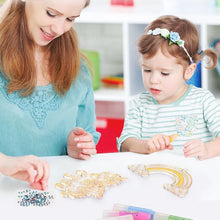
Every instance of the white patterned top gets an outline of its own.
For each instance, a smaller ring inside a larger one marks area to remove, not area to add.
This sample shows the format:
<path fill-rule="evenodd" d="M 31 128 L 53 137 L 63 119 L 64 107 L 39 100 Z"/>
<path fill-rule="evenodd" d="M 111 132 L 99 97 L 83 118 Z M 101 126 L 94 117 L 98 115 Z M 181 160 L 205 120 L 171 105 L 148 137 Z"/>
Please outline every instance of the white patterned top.
<path fill-rule="evenodd" d="M 190 85 L 188 91 L 177 101 L 168 105 L 161 105 L 152 97 L 148 91 L 139 94 L 131 98 L 129 110 L 126 116 L 123 130 L 119 139 L 118 140 L 118 145 L 119 151 L 123 141 L 130 137 L 134 137 L 140 139 L 149 139 L 156 134 L 163 134 L 170 135 L 176 133 L 180 134 L 178 138 L 172 142 L 173 148 L 183 148 L 184 143 L 192 139 L 199 139 L 205 142 L 209 142 L 220 135 L 220 106 L 211 92 L 207 90 Z"/>

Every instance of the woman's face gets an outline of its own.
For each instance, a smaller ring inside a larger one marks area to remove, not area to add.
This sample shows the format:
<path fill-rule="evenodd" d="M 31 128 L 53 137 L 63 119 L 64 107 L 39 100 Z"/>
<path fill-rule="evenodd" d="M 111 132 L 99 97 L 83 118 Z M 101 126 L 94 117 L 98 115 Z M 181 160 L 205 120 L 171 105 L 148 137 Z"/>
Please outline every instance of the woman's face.
<path fill-rule="evenodd" d="M 71 28 L 75 18 L 79 17 L 81 12 L 85 5 L 86 1 L 84 0 L 21 0 L 25 2 L 25 10 L 28 26 L 29 31 L 37 47 L 38 46 L 45 46 L 51 42 L 54 39 L 60 36 L 66 32 Z"/>

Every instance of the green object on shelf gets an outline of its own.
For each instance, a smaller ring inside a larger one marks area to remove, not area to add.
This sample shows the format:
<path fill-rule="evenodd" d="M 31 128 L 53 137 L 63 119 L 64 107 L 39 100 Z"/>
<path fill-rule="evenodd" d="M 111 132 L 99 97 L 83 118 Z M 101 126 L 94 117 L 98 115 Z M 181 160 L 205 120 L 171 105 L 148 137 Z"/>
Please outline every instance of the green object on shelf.
<path fill-rule="evenodd" d="M 0 8 L 5 2 L 5 0 L 0 0 Z"/>
<path fill-rule="evenodd" d="M 94 75 L 92 75 L 92 80 L 93 90 L 96 90 L 100 88 L 101 81 L 100 76 L 100 62 L 99 53 L 95 51 L 87 50 L 82 50 L 83 54 L 85 54 L 87 57 L 91 62 L 93 66 L 94 70 Z M 89 67 L 89 65 L 86 60 L 86 62 L 88 65 Z"/>

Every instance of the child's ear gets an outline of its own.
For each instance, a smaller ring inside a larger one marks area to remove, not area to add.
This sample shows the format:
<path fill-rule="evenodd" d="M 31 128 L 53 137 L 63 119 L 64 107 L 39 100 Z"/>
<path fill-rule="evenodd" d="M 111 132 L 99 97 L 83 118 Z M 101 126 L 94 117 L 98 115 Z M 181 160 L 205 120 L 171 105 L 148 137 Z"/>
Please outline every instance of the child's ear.
<path fill-rule="evenodd" d="M 186 70 L 184 76 L 185 80 L 189 80 L 193 75 L 196 68 L 196 63 L 193 63 L 189 65 Z"/>

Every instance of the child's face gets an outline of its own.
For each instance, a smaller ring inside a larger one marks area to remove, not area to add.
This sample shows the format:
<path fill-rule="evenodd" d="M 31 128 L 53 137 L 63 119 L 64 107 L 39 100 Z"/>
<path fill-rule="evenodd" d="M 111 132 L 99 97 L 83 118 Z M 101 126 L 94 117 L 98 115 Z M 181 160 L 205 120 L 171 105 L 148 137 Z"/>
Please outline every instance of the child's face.
<path fill-rule="evenodd" d="M 184 68 L 181 64 L 177 64 L 177 58 L 172 56 L 168 54 L 166 56 L 159 50 L 153 57 L 149 58 L 144 57 L 144 55 L 141 56 L 142 73 L 143 83 L 145 87 L 152 95 L 155 100 L 160 104 L 169 104 L 176 101 L 183 96 L 186 91 L 188 87 L 185 82 L 184 75 Z"/>
<path fill-rule="evenodd" d="M 50 43 L 54 39 L 60 36 L 66 32 L 71 28 L 75 18 L 79 16 L 81 12 L 85 5 L 86 1 L 84 0 L 81 1 L 75 0 L 25 0 L 25 9 L 29 31 L 34 41 L 37 46 L 44 46 Z"/>

